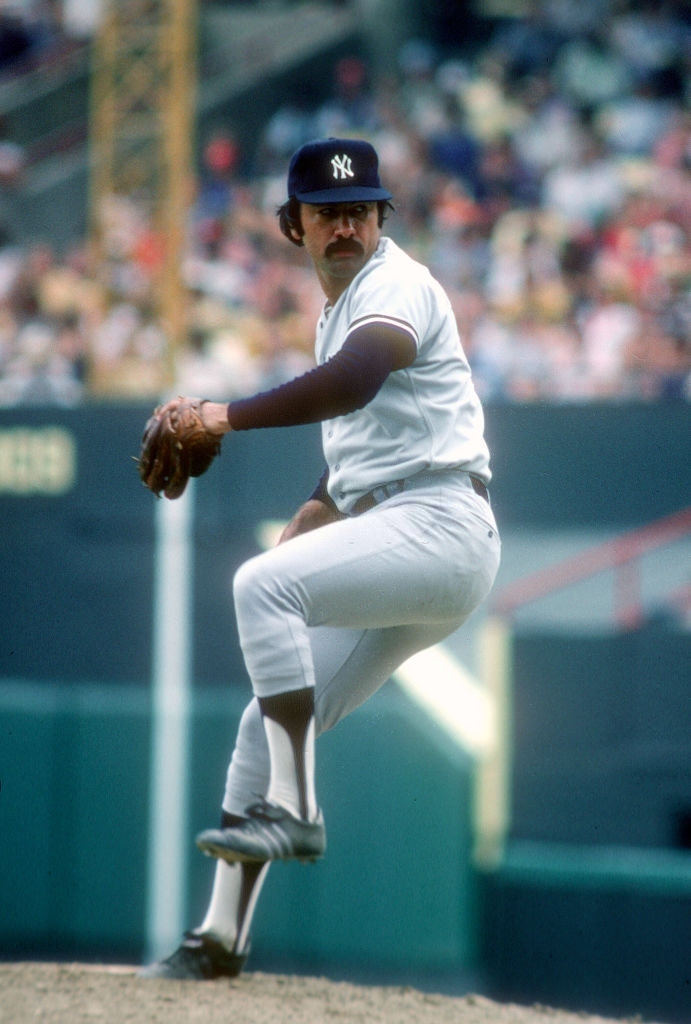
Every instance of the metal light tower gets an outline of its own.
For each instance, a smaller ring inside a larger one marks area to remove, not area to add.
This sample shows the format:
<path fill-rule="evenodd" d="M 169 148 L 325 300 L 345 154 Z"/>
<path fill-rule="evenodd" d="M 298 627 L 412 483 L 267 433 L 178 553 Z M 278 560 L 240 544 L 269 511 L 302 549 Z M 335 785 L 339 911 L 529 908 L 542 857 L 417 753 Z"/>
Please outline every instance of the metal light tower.
<path fill-rule="evenodd" d="M 123 196 L 135 197 L 150 217 L 159 256 L 155 275 L 154 298 L 156 313 L 169 339 L 169 377 L 172 373 L 174 354 L 185 335 L 185 291 L 180 273 L 191 190 L 196 88 L 196 0 L 103 0 L 102 18 L 93 43 L 90 143 L 91 155 L 90 192 L 91 237 L 98 256 L 104 261 L 108 259 L 106 221 L 113 200 Z"/>

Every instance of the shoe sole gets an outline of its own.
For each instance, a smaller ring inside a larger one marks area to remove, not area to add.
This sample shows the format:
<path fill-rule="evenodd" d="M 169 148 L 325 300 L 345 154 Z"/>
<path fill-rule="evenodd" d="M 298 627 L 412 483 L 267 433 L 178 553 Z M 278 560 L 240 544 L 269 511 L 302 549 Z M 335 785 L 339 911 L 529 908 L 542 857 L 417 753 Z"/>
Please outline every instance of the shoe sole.
<path fill-rule="evenodd" d="M 229 863 L 264 863 L 270 860 L 282 860 L 287 861 L 296 860 L 302 863 L 315 863 L 324 857 L 323 852 L 307 853 L 293 853 L 281 856 L 272 856 L 253 854 L 248 852 L 228 848 L 211 840 L 205 840 L 200 837 L 195 841 L 198 848 L 207 856 L 223 860 Z"/>

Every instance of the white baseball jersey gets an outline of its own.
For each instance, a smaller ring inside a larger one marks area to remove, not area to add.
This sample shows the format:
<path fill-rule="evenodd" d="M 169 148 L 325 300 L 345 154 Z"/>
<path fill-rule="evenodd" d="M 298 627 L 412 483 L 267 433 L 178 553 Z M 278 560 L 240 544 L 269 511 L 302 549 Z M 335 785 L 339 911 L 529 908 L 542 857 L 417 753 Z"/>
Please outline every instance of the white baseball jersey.
<path fill-rule="evenodd" d="M 391 239 L 383 236 L 373 256 L 333 306 L 326 306 L 318 324 L 314 354 L 320 365 L 336 354 L 352 331 L 368 324 L 391 325 L 408 332 L 416 345 L 417 357 L 409 367 L 390 373 L 376 396 L 363 409 L 322 422 L 324 454 L 329 468 L 329 493 L 340 510 L 346 513 L 359 497 L 375 487 L 425 471 L 461 468 L 489 483 L 489 454 L 484 438 L 484 419 L 448 296 L 428 270 L 401 250 Z"/>

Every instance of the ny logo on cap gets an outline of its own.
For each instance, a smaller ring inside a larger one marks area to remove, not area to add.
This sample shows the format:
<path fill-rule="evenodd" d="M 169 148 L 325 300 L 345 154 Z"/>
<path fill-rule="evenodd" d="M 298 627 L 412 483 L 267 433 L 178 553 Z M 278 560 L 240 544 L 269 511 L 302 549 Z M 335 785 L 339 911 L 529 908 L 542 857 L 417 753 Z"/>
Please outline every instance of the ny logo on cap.
<path fill-rule="evenodd" d="M 344 179 L 354 177 L 354 172 L 352 168 L 352 162 L 350 157 L 344 154 L 340 156 L 334 156 L 331 160 L 333 171 L 333 175 L 334 179 Z"/>

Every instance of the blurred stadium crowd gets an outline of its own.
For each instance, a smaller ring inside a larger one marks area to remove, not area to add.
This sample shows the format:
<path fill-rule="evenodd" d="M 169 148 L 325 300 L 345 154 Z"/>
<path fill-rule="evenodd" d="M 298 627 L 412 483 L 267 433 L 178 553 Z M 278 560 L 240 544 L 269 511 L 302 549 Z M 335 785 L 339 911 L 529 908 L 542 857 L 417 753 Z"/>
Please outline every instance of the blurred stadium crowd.
<path fill-rule="evenodd" d="M 301 142 L 320 135 L 366 135 L 379 150 L 383 175 L 396 200 L 384 230 L 429 266 L 450 294 L 480 394 L 489 402 L 691 401 L 691 17 L 684 3 L 544 0 L 531 4 L 528 17 L 499 20 L 487 41 L 470 56 L 452 40 L 411 39 L 401 47 L 387 75 L 375 74 L 361 55 L 341 58 L 319 101 L 289 98 L 257 132 L 256 151 L 244 154 L 230 126 L 201 141 L 184 272 L 190 293 L 188 339 L 176 362 L 174 389 L 223 399 L 272 386 L 312 366 L 313 327 L 323 299 L 302 252 L 286 243 L 278 231 L 274 209 L 283 200 L 288 157 Z M 166 338 L 152 311 L 152 287 L 161 248 L 145 212 L 132 200 L 118 199 L 109 212 L 109 266 L 96 266 L 87 241 L 59 254 L 46 242 L 0 248 L 0 405 L 51 402 L 72 406 L 89 397 L 149 399 L 167 389 Z M 0 45 L 0 74 L 12 74 Z"/>

